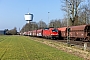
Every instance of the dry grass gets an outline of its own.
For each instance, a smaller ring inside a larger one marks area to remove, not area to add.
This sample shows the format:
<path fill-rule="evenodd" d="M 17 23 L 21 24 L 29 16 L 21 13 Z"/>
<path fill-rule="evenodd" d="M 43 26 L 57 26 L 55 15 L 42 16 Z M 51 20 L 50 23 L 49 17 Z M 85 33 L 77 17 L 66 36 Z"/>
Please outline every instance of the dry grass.
<path fill-rule="evenodd" d="M 50 46 L 54 47 L 58 49 L 72 54 L 83 58 L 86 60 L 90 60 L 90 52 L 84 51 L 80 49 L 78 49 L 73 46 L 74 47 L 69 47 L 64 43 L 58 42 L 51 40 L 42 39 L 38 38 L 34 38 L 32 39 L 38 42 L 43 43 Z M 31 36 L 30 38 L 32 38 Z M 42 40 L 43 40 L 43 41 L 42 42 Z"/>

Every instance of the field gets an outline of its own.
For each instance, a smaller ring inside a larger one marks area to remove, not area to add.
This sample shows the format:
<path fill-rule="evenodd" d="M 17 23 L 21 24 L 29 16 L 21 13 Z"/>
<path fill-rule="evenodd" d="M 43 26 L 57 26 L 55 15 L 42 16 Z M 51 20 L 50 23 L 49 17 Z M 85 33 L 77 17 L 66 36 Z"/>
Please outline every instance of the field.
<path fill-rule="evenodd" d="M 23 36 L 0 36 L 0 60 L 83 60 L 83 59 L 77 56 L 72 55 L 59 50 L 55 48 L 49 46 L 35 41 Z"/>

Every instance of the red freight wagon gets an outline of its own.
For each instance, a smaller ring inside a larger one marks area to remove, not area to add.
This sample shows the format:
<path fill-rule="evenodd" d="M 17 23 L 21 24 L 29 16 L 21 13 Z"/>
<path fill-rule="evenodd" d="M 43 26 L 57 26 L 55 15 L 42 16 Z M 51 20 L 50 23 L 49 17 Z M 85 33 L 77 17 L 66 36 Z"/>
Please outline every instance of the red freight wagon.
<path fill-rule="evenodd" d="M 44 30 L 43 28 L 43 37 L 48 38 L 50 38 L 50 32 L 49 28 L 45 28 Z"/>
<path fill-rule="evenodd" d="M 43 37 L 43 29 L 39 29 L 38 31 L 37 29 L 37 36 L 39 37 Z"/>
<path fill-rule="evenodd" d="M 28 32 L 24 32 L 23 35 L 27 36 L 28 34 Z"/>
<path fill-rule="evenodd" d="M 37 30 L 33 30 L 32 32 L 32 36 L 37 36 Z"/>
<path fill-rule="evenodd" d="M 28 31 L 28 35 L 31 36 L 32 36 L 32 31 Z"/>
<path fill-rule="evenodd" d="M 63 28 L 58 28 L 58 32 L 59 30 L 58 34 L 59 32 L 59 39 L 66 38 L 67 36 L 67 27 L 61 27 Z"/>

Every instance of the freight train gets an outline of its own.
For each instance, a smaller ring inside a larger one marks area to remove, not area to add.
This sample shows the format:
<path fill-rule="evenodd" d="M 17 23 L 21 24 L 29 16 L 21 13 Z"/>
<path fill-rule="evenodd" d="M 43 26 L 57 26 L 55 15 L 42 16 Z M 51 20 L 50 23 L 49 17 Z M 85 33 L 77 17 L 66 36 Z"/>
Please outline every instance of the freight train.
<path fill-rule="evenodd" d="M 48 28 L 35 30 L 22 33 L 24 34 L 22 35 L 34 36 L 48 38 L 55 39 L 59 39 L 63 38 L 61 39 L 66 39 L 68 35 L 67 28 L 68 27 L 63 27 L 59 28 Z M 69 36 L 71 40 L 79 40 L 86 41 L 90 41 L 90 25 L 81 25 L 77 26 L 69 26 L 68 32 L 69 30 Z"/>
<path fill-rule="evenodd" d="M 24 35 L 33 36 L 42 37 L 46 38 L 57 39 L 58 37 L 58 30 L 55 28 L 46 28 L 44 29 L 40 29 L 31 31 L 25 32 L 24 31 Z"/>

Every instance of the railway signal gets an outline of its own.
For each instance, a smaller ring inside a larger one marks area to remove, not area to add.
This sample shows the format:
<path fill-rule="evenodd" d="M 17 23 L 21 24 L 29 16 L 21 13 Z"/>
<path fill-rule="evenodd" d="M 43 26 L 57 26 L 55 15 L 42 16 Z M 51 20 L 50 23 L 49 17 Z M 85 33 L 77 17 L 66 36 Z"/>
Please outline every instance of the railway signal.
<path fill-rule="evenodd" d="M 66 3 L 67 7 L 66 5 L 67 9 L 67 43 L 69 47 L 70 42 L 69 31 L 70 30 L 69 27 L 69 20 L 68 22 L 69 18 L 69 8 L 68 10 L 69 6 L 68 1 L 66 0 Z"/>

